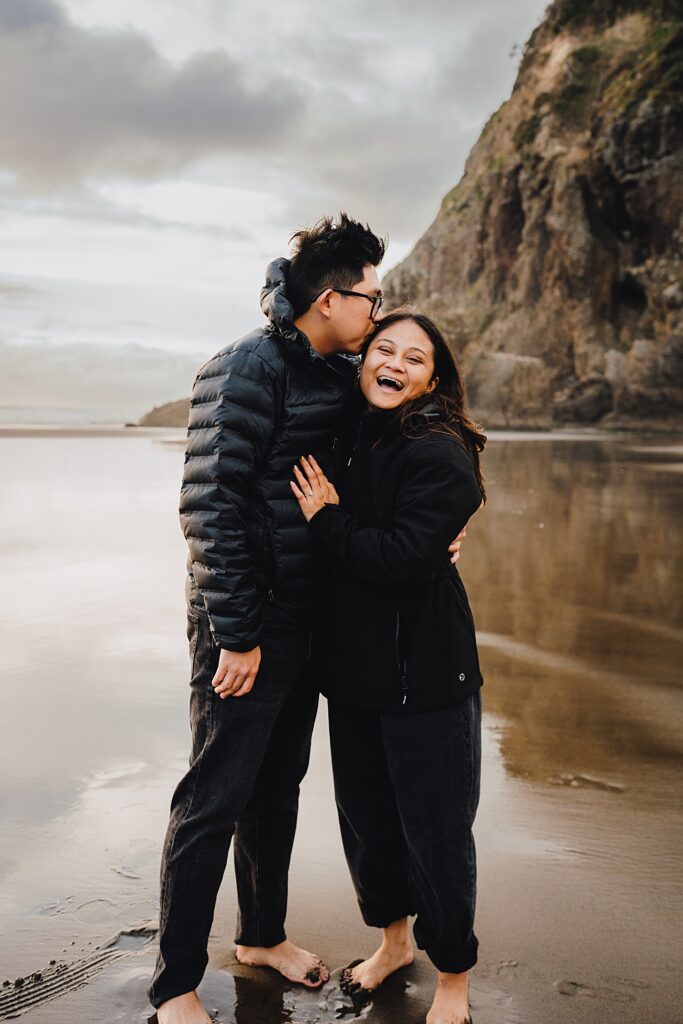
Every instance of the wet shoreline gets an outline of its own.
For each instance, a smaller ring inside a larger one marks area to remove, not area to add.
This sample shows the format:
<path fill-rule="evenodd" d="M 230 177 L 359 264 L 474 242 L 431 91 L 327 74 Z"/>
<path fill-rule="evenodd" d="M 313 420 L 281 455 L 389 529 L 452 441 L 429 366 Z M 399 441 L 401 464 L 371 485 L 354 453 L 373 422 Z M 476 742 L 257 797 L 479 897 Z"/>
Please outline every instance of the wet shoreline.
<path fill-rule="evenodd" d="M 633 444 L 642 440 L 649 449 L 662 453 L 681 453 L 682 432 L 678 426 L 644 424 L 640 422 L 632 425 L 617 425 L 608 428 L 575 425 L 555 426 L 542 429 L 531 427 L 525 429 L 500 427 L 484 428 L 489 441 L 513 441 L 517 443 L 528 441 L 605 441 L 609 443 L 620 440 Z M 29 438 L 87 438 L 120 437 L 161 439 L 167 435 L 173 438 L 186 436 L 186 426 L 146 426 L 113 422 L 91 423 L 24 423 L 0 422 L 0 437 Z"/>
<path fill-rule="evenodd" d="M 681 865 L 683 752 L 680 736 L 683 592 L 681 443 L 580 436 L 494 434 L 486 465 L 490 505 L 471 522 L 461 564 L 477 623 L 484 674 L 484 755 L 482 800 L 477 821 L 480 961 L 472 977 L 475 1024 L 676 1021 L 683 996 L 674 955 L 683 912 Z M 0 788 L 6 831 L 0 859 L 0 901 L 3 907 L 0 965 L 0 1019 L 25 1005 L 28 1024 L 69 1020 L 143 1022 L 150 1012 L 145 995 L 154 957 L 154 938 L 130 930 L 155 923 L 159 855 L 172 788 L 183 771 L 189 744 L 182 588 L 185 552 L 175 513 L 182 458 L 172 430 L 136 428 L 102 436 L 65 431 L 58 466 L 48 436 L 0 434 L 0 454 L 5 466 L 0 547 L 8 583 L 0 597 L 0 655 L 5 711 L 0 732 Z M 341 851 L 333 799 L 322 701 L 292 863 L 288 927 L 291 938 L 322 955 L 336 973 L 321 994 L 286 986 L 271 971 L 242 968 L 232 954 L 235 900 L 231 865 L 219 898 L 202 995 L 225 1024 L 300 1024 L 353 1018 L 354 1010 L 336 989 L 338 971 L 353 958 L 371 953 L 378 937 L 361 922 Z M 419 1024 L 431 1001 L 432 973 L 423 953 L 391 982 L 359 1016 L 377 1024 Z"/>

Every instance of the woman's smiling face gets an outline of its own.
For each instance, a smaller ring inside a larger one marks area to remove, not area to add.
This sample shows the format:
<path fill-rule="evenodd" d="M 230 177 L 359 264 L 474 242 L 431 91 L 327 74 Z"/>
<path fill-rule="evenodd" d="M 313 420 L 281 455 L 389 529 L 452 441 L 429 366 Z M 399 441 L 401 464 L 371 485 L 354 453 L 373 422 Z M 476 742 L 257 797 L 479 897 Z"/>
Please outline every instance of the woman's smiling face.
<path fill-rule="evenodd" d="M 419 325 L 409 319 L 393 323 L 379 332 L 369 345 L 361 367 L 360 382 L 362 393 L 371 407 L 378 409 L 394 409 L 433 390 L 437 382 L 434 376 L 434 350 L 431 340 Z"/>

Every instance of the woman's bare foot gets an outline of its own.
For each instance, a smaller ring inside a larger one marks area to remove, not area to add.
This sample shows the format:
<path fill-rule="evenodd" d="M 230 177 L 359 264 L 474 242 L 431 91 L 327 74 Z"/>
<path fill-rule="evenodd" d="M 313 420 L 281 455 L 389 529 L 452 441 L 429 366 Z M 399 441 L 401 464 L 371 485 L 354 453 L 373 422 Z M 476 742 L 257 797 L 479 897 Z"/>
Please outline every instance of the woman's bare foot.
<path fill-rule="evenodd" d="M 286 940 L 272 947 L 255 947 L 239 945 L 236 948 L 236 957 L 240 963 L 250 966 L 267 966 L 276 970 L 288 980 L 312 988 L 317 988 L 329 980 L 329 972 L 327 968 L 317 956 L 297 946 L 288 940 Z"/>
<path fill-rule="evenodd" d="M 206 1012 L 196 992 L 191 992 L 179 996 L 167 1001 L 158 1009 L 156 1014 L 159 1024 L 212 1024 L 211 1019 Z"/>
<path fill-rule="evenodd" d="M 451 974 L 439 972 L 437 976 L 437 986 L 433 1003 L 427 1015 L 426 1024 L 472 1024 L 469 1012 L 468 990 L 469 972 L 464 972 L 460 974 Z"/>
<path fill-rule="evenodd" d="M 414 953 L 408 927 L 408 918 L 393 923 L 383 930 L 383 940 L 381 946 L 371 957 L 343 973 L 341 981 L 342 989 L 349 992 L 357 991 L 358 987 L 366 991 L 373 991 L 381 985 L 389 975 L 401 968 L 412 964 L 414 960 Z"/>

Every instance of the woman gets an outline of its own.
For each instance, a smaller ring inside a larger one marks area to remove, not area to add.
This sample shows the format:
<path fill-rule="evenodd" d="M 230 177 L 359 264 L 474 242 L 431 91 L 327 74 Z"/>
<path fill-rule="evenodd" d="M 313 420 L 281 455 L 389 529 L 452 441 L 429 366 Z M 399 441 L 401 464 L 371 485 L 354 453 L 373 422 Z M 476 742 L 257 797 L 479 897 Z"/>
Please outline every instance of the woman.
<path fill-rule="evenodd" d="M 472 617 L 463 584 L 448 556 L 449 539 L 460 532 L 485 497 L 478 455 L 487 440 L 464 414 L 464 382 L 437 326 L 424 315 L 399 311 L 384 318 L 365 345 L 360 374 L 360 416 L 343 485 L 344 504 L 313 458 L 304 459 L 291 486 L 313 533 L 332 558 L 329 603 L 325 605 L 327 668 L 323 691 L 328 698 L 335 789 L 345 851 L 365 923 L 384 930 L 382 945 L 369 960 L 354 962 L 344 973 L 341 984 L 348 992 L 372 991 L 393 971 L 413 961 L 407 916 L 417 914 L 414 935 L 437 969 L 436 993 L 427 1024 L 460 1024 L 468 1019 L 468 972 L 476 961 L 478 943 L 473 931 L 476 873 L 472 825 L 479 797 L 480 762 L 481 678 Z"/>

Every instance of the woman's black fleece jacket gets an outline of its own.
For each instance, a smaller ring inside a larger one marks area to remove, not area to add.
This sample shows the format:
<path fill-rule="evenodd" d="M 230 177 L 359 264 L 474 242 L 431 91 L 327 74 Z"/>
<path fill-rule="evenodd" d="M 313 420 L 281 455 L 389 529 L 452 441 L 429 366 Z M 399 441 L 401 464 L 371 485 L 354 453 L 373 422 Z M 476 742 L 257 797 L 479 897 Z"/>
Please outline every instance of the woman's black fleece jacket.
<path fill-rule="evenodd" d="M 463 442 L 439 427 L 437 406 L 428 404 L 419 415 L 419 427 L 411 416 L 411 436 L 403 434 L 395 412 L 365 412 L 344 478 L 340 482 L 342 506 L 327 505 L 311 519 L 310 528 L 330 557 L 330 571 L 324 606 L 322 692 L 329 698 L 368 708 L 405 713 L 437 709 L 457 702 L 476 691 L 482 684 L 472 617 L 464 586 L 457 570 L 449 561 L 448 546 L 483 501 L 470 453 Z"/>

